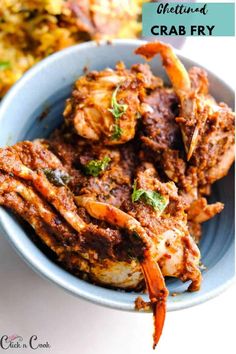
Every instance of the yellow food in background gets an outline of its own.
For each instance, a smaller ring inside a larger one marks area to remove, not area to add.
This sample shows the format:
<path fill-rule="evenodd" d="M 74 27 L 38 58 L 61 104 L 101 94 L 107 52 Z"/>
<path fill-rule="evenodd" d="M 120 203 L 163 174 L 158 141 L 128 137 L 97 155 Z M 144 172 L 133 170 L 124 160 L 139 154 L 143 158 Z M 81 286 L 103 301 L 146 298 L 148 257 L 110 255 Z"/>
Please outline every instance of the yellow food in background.
<path fill-rule="evenodd" d="M 23 74 L 28 69 L 33 65 L 42 59 L 53 53 L 71 45 L 93 39 L 132 38 L 139 36 L 141 29 L 140 17 L 142 4 L 146 0 L 45 0 L 1 0 L 0 5 L 0 97 L 2 97 L 7 91 Z"/>

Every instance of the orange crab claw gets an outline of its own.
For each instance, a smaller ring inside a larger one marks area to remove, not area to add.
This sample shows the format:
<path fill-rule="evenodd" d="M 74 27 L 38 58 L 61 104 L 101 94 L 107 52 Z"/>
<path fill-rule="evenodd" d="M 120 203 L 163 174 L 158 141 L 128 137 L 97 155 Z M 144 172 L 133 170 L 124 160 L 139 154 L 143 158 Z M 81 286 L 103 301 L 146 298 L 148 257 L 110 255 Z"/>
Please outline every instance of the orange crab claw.
<path fill-rule="evenodd" d="M 153 43 L 148 43 L 141 46 L 135 50 L 135 54 L 140 55 L 149 60 L 150 60 L 160 53 L 163 65 L 165 68 L 171 82 L 172 82 L 173 86 L 177 93 L 181 95 L 182 92 L 188 92 L 191 88 L 191 82 L 187 71 L 184 66 L 178 58 L 174 52 L 171 46 L 162 42 L 151 42 Z"/>
<path fill-rule="evenodd" d="M 168 295 L 168 291 L 165 285 L 165 281 L 158 264 L 155 260 L 155 256 L 151 241 L 143 228 L 137 220 L 128 214 L 110 204 L 99 202 L 90 197 L 84 196 L 78 196 L 74 198 L 79 205 L 85 207 L 88 213 L 92 216 L 99 219 L 104 220 L 114 225 L 134 231 L 138 234 L 146 246 L 146 249 L 140 263 L 142 269 L 150 299 L 153 311 L 154 319 L 154 325 L 153 348 L 155 348 L 160 338 L 165 321 L 166 307 L 166 300 Z"/>
<path fill-rule="evenodd" d="M 192 132 L 192 138 L 186 131 L 185 126 L 182 122 L 187 116 L 189 120 L 189 118 L 194 112 L 195 116 L 200 114 L 198 112 L 199 101 L 195 97 L 193 101 L 193 93 L 191 87 L 191 82 L 188 71 L 186 69 L 174 52 L 171 46 L 167 44 L 160 42 L 154 42 L 152 43 L 148 43 L 136 49 L 135 54 L 141 55 L 148 60 L 150 60 L 157 55 L 160 54 L 162 59 L 162 63 L 177 95 L 179 97 L 181 105 L 181 113 L 178 119 L 180 126 L 181 130 L 188 161 L 190 160 L 197 145 L 199 137 L 199 131 L 202 124 L 203 126 L 207 116 L 206 112 L 202 112 L 202 118 L 200 123 L 198 123 Z"/>
<path fill-rule="evenodd" d="M 142 269 L 147 287 L 152 307 L 154 319 L 153 350 L 158 343 L 161 336 L 165 320 L 166 312 L 166 302 L 168 295 L 168 291 L 165 285 L 165 281 L 158 264 L 148 257 L 145 257 L 144 261 L 141 264 Z"/>

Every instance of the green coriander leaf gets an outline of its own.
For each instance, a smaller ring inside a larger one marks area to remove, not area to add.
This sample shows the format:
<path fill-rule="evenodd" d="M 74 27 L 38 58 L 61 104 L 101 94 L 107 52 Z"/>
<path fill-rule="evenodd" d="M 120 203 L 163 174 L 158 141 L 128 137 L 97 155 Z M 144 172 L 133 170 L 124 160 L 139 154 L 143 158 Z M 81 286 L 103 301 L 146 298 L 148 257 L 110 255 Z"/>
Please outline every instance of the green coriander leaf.
<path fill-rule="evenodd" d="M 96 177 L 102 172 L 105 171 L 108 166 L 109 162 L 111 161 L 110 157 L 106 156 L 101 160 L 92 160 L 87 163 L 84 168 L 86 174 L 89 175 Z"/>
<path fill-rule="evenodd" d="M 132 201 L 133 203 L 139 200 L 144 193 L 145 191 L 142 189 L 136 189 L 136 180 L 133 186 L 133 192 L 131 198 L 132 196 Z"/>
<path fill-rule="evenodd" d="M 54 170 L 49 168 L 46 168 L 42 170 L 49 181 L 50 182 L 56 186 L 64 186 L 68 184 L 70 180 L 71 177 L 64 171 L 57 169 Z"/>
<path fill-rule="evenodd" d="M 112 109 L 108 109 L 112 114 L 114 118 L 116 123 L 114 125 L 113 129 L 113 133 L 111 137 L 112 140 L 117 140 L 121 138 L 123 132 L 118 123 L 118 122 L 120 118 L 126 111 L 128 107 L 128 105 L 126 104 L 119 104 L 117 101 L 117 93 L 120 87 L 119 84 L 114 91 L 112 95 L 111 104 Z"/>
<path fill-rule="evenodd" d="M 9 61 L 1 61 L 0 59 L 0 70 L 4 70 L 10 68 L 10 66 L 11 66 Z"/>
<path fill-rule="evenodd" d="M 168 199 L 167 199 L 157 192 L 149 190 L 140 189 L 136 189 L 136 182 L 135 182 L 133 187 L 132 200 L 133 203 L 138 201 L 140 199 L 147 204 L 151 206 L 156 210 L 160 211 L 161 212 L 165 209 L 168 203 Z"/>
<path fill-rule="evenodd" d="M 113 140 L 117 140 L 121 138 L 123 132 L 119 125 L 118 124 L 114 124 L 113 129 L 113 131 L 111 139 Z"/>
<path fill-rule="evenodd" d="M 119 104 L 117 101 L 117 93 L 120 87 L 119 84 L 114 91 L 112 95 L 111 104 L 112 109 L 108 109 L 113 115 L 116 121 L 117 120 L 127 111 L 128 105 L 126 104 Z"/>
<path fill-rule="evenodd" d="M 165 209 L 168 203 L 168 200 L 162 196 L 162 195 L 157 192 L 153 191 L 145 191 L 145 194 L 144 192 L 143 197 L 145 201 L 147 204 L 152 206 L 155 210 L 159 210 L 161 212 Z"/>

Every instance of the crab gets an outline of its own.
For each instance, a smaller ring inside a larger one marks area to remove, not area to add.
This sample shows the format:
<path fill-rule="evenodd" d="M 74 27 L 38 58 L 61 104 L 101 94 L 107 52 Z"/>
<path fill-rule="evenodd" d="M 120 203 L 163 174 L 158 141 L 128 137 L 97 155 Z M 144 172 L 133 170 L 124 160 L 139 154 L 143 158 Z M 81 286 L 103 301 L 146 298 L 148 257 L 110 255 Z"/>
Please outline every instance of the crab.
<path fill-rule="evenodd" d="M 180 101 L 180 110 L 179 115 L 176 120 L 180 127 L 187 157 L 187 161 L 197 167 L 199 180 L 202 185 L 210 184 L 226 175 L 234 160 L 234 125 L 235 115 L 229 107 L 223 103 L 217 103 L 213 97 L 208 93 L 208 81 L 206 72 L 203 69 L 194 67 L 188 72 L 169 45 L 161 42 L 156 42 L 143 45 L 136 50 L 136 54 L 142 55 L 149 60 L 153 58 L 157 53 L 161 55 L 163 65 L 171 81 L 174 90 Z"/>

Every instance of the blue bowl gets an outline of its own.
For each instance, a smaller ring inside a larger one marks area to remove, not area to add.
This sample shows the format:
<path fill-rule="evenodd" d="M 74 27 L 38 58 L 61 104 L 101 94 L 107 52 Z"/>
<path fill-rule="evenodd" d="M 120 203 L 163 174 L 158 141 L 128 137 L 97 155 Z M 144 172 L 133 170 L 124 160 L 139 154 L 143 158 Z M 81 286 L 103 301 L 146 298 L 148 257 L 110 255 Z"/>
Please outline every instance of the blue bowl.
<path fill-rule="evenodd" d="M 26 73 L 23 77 L 10 91 L 2 102 L 0 109 L 0 146 L 11 145 L 21 140 L 47 137 L 62 121 L 62 115 L 65 99 L 70 96 L 73 83 L 77 77 L 83 74 L 84 67 L 100 70 L 106 67 L 113 67 L 118 60 L 123 60 L 128 67 L 136 62 L 143 62 L 143 59 L 133 53 L 136 48 L 145 42 L 138 40 L 115 40 L 112 45 L 104 42 L 99 45 L 93 42 L 77 45 L 55 54 L 42 61 Z M 226 204 L 222 213 L 204 225 L 203 237 L 200 246 L 203 264 L 208 268 L 203 271 L 203 281 L 201 290 L 194 293 L 184 292 L 188 285 L 172 279 L 167 282 L 170 293 L 177 292 L 182 294 L 175 297 L 168 297 L 168 310 L 176 310 L 192 306 L 210 299 L 225 289 L 232 281 L 234 277 L 234 173 L 232 168 L 226 177 L 214 185 L 211 201 L 220 201 Z M 0 207 L 0 233 L 4 234 L 19 254 L 36 272 L 60 286 L 72 294 L 102 305 L 124 310 L 134 310 L 134 303 L 137 293 L 129 293 L 107 289 L 86 282 L 72 275 L 63 269 L 44 253 L 31 239 L 29 234 L 11 213 Z M 225 102 L 233 108 L 234 100 L 233 90 L 220 79 L 209 71 L 210 91 L 217 100 Z M 154 72 L 168 81 L 159 59 L 155 58 L 150 64 Z M 198 64 L 176 52 L 187 68 Z M 40 119 L 41 115 L 46 109 L 48 113 L 44 119 Z M 146 300 L 148 295 L 142 295 Z"/>

